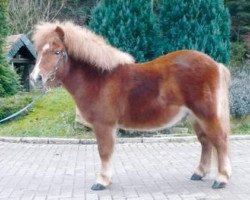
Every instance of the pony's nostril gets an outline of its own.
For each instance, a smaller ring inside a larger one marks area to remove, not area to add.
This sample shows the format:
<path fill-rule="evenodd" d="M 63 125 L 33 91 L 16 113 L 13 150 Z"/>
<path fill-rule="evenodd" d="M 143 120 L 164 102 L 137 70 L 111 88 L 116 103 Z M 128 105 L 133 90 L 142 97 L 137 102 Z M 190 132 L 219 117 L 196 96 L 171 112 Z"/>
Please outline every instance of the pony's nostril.
<path fill-rule="evenodd" d="M 42 76 L 40 75 L 38 75 L 37 81 L 40 81 L 38 82 L 42 81 Z"/>

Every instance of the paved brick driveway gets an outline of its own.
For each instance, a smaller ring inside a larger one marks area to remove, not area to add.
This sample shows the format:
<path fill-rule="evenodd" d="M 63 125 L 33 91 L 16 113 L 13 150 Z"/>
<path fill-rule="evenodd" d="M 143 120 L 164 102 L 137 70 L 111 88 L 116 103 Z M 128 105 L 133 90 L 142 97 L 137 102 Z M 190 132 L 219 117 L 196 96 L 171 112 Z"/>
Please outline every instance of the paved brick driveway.
<path fill-rule="evenodd" d="M 94 180 L 94 176 L 100 166 L 96 145 L 64 145 L 42 144 L 26 144 L 4 143 L 0 142 L 0 199 L 12 200 L 13 199 L 53 200 L 58 199 L 66 200 L 70 199 L 85 200 L 93 200 L 97 199 L 104 200 L 121 200 L 125 199 L 130 200 L 161 200 L 165 199 L 174 200 L 216 199 L 231 200 L 243 199 L 246 200 L 250 199 L 250 140 L 231 141 L 231 152 L 233 171 L 233 176 L 230 183 L 226 189 L 218 190 L 212 190 L 211 187 L 215 173 L 213 169 L 211 174 L 201 182 L 190 181 L 189 179 L 199 159 L 200 148 L 199 144 L 195 142 L 189 143 L 151 143 L 117 144 L 114 159 L 114 174 L 113 183 L 107 190 L 99 192 L 92 192 L 90 188 Z"/>

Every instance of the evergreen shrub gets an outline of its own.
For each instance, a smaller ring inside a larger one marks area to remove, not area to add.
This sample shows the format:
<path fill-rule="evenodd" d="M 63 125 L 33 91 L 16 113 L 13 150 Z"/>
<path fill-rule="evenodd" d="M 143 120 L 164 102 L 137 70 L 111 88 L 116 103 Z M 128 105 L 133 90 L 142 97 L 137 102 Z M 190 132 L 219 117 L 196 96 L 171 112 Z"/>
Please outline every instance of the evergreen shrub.
<path fill-rule="evenodd" d="M 11 69 L 6 60 L 4 56 L 4 47 L 5 39 L 8 33 L 7 18 L 7 0 L 1 0 L 0 3 L 0 97 L 2 97 L 15 94 L 17 91 L 19 87 L 19 83 L 17 74 Z"/>
<path fill-rule="evenodd" d="M 229 64 L 230 54 L 230 18 L 228 10 L 224 5 L 222 0 L 160 0 L 158 19 L 159 24 L 162 35 L 161 39 L 162 43 L 162 52 L 166 53 L 177 50 L 184 49 L 195 49 L 206 53 L 212 57 L 217 61 L 225 64 Z"/>
<path fill-rule="evenodd" d="M 155 19 L 153 11 L 150 0 L 138 0 L 134 1 L 128 0 L 103 0 L 93 9 L 89 25 L 92 30 L 97 33 L 108 39 L 109 42 L 116 47 L 131 54 L 135 57 L 137 62 L 141 62 L 153 59 L 154 57 L 158 56 L 156 49 L 158 48 L 157 43 L 158 38 L 160 31 Z"/>

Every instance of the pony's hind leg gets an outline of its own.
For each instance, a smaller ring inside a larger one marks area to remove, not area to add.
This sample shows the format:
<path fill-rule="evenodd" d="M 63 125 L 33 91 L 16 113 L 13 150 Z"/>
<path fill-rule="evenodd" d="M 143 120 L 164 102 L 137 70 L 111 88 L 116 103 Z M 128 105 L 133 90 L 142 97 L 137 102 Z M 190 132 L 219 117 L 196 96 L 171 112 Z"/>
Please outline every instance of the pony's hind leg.
<path fill-rule="evenodd" d="M 212 146 L 212 144 L 211 142 L 199 124 L 196 120 L 192 119 L 191 121 L 194 129 L 199 141 L 201 144 L 201 155 L 200 162 L 197 168 L 194 173 L 191 177 L 191 180 L 200 180 L 208 173 L 209 173 L 211 165 Z"/>
<path fill-rule="evenodd" d="M 112 172 L 112 156 L 114 148 L 115 142 L 115 129 L 113 126 L 99 125 L 94 125 L 93 128 L 96 138 L 97 139 L 98 149 L 101 161 L 101 170 L 97 177 L 96 183 L 90 188 L 93 190 L 102 190 L 106 188 L 111 182 Z"/>
<path fill-rule="evenodd" d="M 217 154 L 218 164 L 218 175 L 212 186 L 213 190 L 214 189 L 224 188 L 228 182 L 231 175 L 231 167 L 228 154 L 228 141 L 229 127 L 227 127 L 227 123 L 226 122 L 224 126 L 220 119 L 215 119 L 204 123 L 205 133 L 206 131 L 207 136 L 210 140 L 215 148 Z"/>

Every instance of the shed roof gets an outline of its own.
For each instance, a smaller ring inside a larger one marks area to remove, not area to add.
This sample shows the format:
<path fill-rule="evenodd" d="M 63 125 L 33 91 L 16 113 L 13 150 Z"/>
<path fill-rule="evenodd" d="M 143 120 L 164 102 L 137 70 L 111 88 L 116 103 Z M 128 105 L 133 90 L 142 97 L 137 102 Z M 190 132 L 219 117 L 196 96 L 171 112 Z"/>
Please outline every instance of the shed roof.
<path fill-rule="evenodd" d="M 33 57 L 35 60 L 36 58 L 36 52 L 31 41 L 28 39 L 26 35 L 22 34 L 17 34 L 19 35 L 12 35 L 7 37 L 6 44 L 6 56 L 9 63 L 15 56 L 22 47 L 26 47 L 27 49 Z"/>

